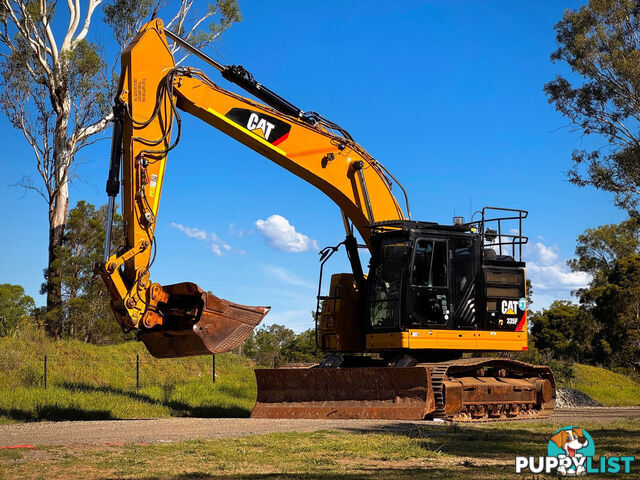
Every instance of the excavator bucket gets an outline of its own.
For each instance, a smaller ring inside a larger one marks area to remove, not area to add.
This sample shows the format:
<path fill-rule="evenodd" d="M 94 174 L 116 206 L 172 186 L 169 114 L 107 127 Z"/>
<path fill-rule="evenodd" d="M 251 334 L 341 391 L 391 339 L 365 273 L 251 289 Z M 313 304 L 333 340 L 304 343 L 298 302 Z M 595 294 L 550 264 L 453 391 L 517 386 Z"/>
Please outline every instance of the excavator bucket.
<path fill-rule="evenodd" d="M 169 299 L 163 307 L 163 325 L 150 330 L 141 330 L 138 334 L 138 338 L 143 341 L 148 350 L 154 357 L 163 358 L 178 357 L 222 353 L 233 350 L 243 343 L 268 312 L 271 307 L 260 307 L 241 305 L 220 298 L 209 292 L 205 292 L 193 283 L 179 283 L 162 287 L 169 295 Z"/>
<path fill-rule="evenodd" d="M 250 415 L 255 418 L 325 418 L 348 419 L 422 419 L 435 409 L 435 404 L 429 368 L 419 367 L 364 367 L 362 368 L 297 368 L 259 369 L 255 370 L 258 391 L 256 404 Z"/>

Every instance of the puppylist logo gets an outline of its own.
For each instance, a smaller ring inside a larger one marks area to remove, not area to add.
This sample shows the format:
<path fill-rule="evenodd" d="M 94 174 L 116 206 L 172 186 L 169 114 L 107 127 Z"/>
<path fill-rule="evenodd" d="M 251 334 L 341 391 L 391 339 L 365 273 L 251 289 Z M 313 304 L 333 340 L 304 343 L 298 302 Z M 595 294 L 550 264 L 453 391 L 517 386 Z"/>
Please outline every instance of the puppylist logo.
<path fill-rule="evenodd" d="M 515 473 L 555 473 L 560 476 L 580 476 L 592 473 L 604 473 L 613 474 L 630 473 L 631 463 L 635 461 L 635 457 L 600 456 L 599 458 L 595 458 L 595 444 L 590 434 L 583 428 L 572 426 L 565 426 L 553 434 L 549 439 L 546 457 L 528 457 L 518 456 L 515 460 Z"/>

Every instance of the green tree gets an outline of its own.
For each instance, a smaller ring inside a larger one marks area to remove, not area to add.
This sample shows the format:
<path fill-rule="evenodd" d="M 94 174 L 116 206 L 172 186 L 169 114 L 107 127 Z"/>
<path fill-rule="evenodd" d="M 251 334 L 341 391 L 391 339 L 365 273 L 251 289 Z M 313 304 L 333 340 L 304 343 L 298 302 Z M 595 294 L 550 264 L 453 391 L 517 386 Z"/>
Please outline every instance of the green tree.
<path fill-rule="evenodd" d="M 567 10 L 555 27 L 558 48 L 551 56 L 552 61 L 566 63 L 573 73 L 570 78 L 558 76 L 543 87 L 549 102 L 568 119 L 572 127 L 585 135 L 595 135 L 609 141 L 605 149 L 599 144 L 592 150 L 575 150 L 572 155 L 573 167 L 569 174 L 570 181 L 580 186 L 589 185 L 615 194 L 615 203 L 637 217 L 640 198 L 640 94 L 640 2 L 636 0 L 590 0 L 588 4 L 576 10 Z"/>
<path fill-rule="evenodd" d="M 612 367 L 632 367 L 640 351 L 640 323 L 637 317 L 640 313 L 640 290 L 636 285 L 640 277 L 638 272 L 640 248 L 640 222 L 633 218 L 617 224 L 611 224 L 588 229 L 577 238 L 576 257 L 568 262 L 572 270 L 589 273 L 592 279 L 588 287 L 581 289 L 576 292 L 580 302 L 580 319 L 584 322 L 583 326 L 590 336 L 589 348 L 584 351 L 592 363 L 603 364 Z"/>
<path fill-rule="evenodd" d="M 320 361 L 324 356 L 317 348 L 314 329 L 310 329 L 296 335 L 292 330 L 281 325 L 274 324 L 267 327 L 261 327 L 254 331 L 243 345 L 243 351 L 245 355 L 253 359 L 259 364 L 269 366 L 280 363 L 315 362 Z"/>
<path fill-rule="evenodd" d="M 610 224 L 588 229 L 582 234 L 578 236 L 575 253 L 577 258 L 567 261 L 568 266 L 574 271 L 589 273 L 592 277 L 591 287 L 606 283 L 608 277 L 614 269 L 617 260 L 637 252 L 640 246 L 640 222 L 636 219 L 630 219 L 617 224 Z"/>
<path fill-rule="evenodd" d="M 0 337 L 13 334 L 18 329 L 21 322 L 32 313 L 35 307 L 34 301 L 31 296 L 25 295 L 23 287 L 19 285 L 5 284 L 0 284 Z"/>
<path fill-rule="evenodd" d="M 317 362 L 322 360 L 325 356 L 319 350 L 316 341 L 315 329 L 309 329 L 296 335 L 293 339 L 287 342 L 281 349 L 281 355 L 284 361 L 289 362 Z"/>
<path fill-rule="evenodd" d="M 554 301 L 549 308 L 532 314 L 530 318 L 531 324 L 531 333 L 535 348 L 542 352 L 548 352 L 553 358 L 580 361 L 590 357 L 592 341 L 597 329 L 596 325 L 589 312 L 581 310 L 578 305 L 568 301 Z"/>
<path fill-rule="evenodd" d="M 66 223 L 67 228 L 61 245 L 57 247 L 55 267 L 60 271 L 59 283 L 58 287 L 62 293 L 63 302 L 59 312 L 48 311 L 45 315 L 45 325 L 48 335 L 55 337 L 71 337 L 94 343 L 103 343 L 125 339 L 114 319 L 109 304 L 110 297 L 100 278 L 92 272 L 94 263 L 102 259 L 105 239 L 106 205 L 97 210 L 91 203 L 80 201 L 69 213 Z M 116 244 L 123 236 L 122 216 L 115 214 L 112 235 L 112 244 Z"/>
<path fill-rule="evenodd" d="M 40 180 L 34 183 L 28 175 L 22 182 L 23 186 L 38 192 L 46 202 L 49 222 L 48 260 L 45 276 L 48 314 L 63 313 L 62 273 L 58 268 L 62 263 L 56 256 L 63 241 L 69 208 L 69 185 L 76 155 L 81 149 L 93 143 L 97 134 L 106 128 L 112 119 L 110 108 L 117 80 L 114 70 L 118 58 L 110 65 L 98 43 L 90 40 L 89 33 L 93 28 L 94 13 L 103 0 L 87 0 L 82 7 L 78 1 L 57 2 L 26 0 L 0 0 L 0 54 L 4 60 L 0 64 L 0 105 L 11 125 L 20 131 L 29 146 Z M 166 2 L 159 0 L 109 0 L 103 4 L 103 17 L 123 49 L 144 21 L 163 13 L 171 19 L 167 25 L 201 47 L 214 41 L 231 25 L 241 19 L 236 0 L 218 0 L 198 9 L 193 0 Z M 175 55 L 179 48 L 172 44 L 171 48 Z"/>
<path fill-rule="evenodd" d="M 627 368 L 636 368 L 640 359 L 640 255 L 635 253 L 617 260 L 605 282 L 583 292 L 581 299 L 583 303 L 590 306 L 590 311 L 600 326 L 594 342 L 595 358 L 598 362 L 608 366 L 619 366 Z"/>
<path fill-rule="evenodd" d="M 263 326 L 255 330 L 247 340 L 244 345 L 244 351 L 245 355 L 251 358 L 261 365 L 272 366 L 278 363 L 281 359 L 281 351 L 284 346 L 295 339 L 295 335 L 294 331 L 284 326 L 276 324 L 268 326 Z"/>

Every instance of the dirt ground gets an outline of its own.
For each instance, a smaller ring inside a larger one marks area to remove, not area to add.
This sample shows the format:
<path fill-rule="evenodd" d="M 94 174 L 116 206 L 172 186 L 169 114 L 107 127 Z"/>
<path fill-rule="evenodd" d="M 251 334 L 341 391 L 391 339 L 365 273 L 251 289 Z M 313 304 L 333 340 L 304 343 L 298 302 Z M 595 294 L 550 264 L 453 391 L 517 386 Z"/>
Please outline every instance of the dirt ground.
<path fill-rule="evenodd" d="M 353 432 L 409 432 L 426 422 L 389 420 L 283 420 L 240 418 L 163 418 L 134 420 L 38 422 L 0 425 L 0 447 L 29 444 L 41 446 L 64 445 L 96 445 L 150 443 L 167 443 L 185 440 L 239 437 L 276 432 L 310 432 L 322 430 Z M 557 409 L 551 420 L 556 421 L 565 420 L 569 424 L 585 420 L 597 423 L 608 423 L 619 420 L 640 420 L 640 407 L 627 407 L 615 408 L 606 407 L 602 408 Z M 428 422 L 429 425 L 447 425 L 447 422 Z M 524 422 L 535 422 L 530 419 Z"/>

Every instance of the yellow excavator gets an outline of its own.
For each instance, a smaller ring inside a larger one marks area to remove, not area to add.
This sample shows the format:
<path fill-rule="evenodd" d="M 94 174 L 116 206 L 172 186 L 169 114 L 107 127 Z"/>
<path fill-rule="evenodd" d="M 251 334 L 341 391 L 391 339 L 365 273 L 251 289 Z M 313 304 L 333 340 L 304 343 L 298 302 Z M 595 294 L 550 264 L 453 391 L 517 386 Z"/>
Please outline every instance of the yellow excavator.
<path fill-rule="evenodd" d="M 158 18 L 145 25 L 122 55 L 118 94 L 115 99 L 113 140 L 107 188 L 109 214 L 104 261 L 96 266 L 110 293 L 113 312 L 122 329 L 134 331 L 155 357 L 175 357 L 227 352 L 239 346 L 266 315 L 270 307 L 245 306 L 222 299 L 189 282 L 163 286 L 150 280 L 150 268 L 156 255 L 154 234 L 168 153 L 179 143 L 181 125 L 180 111 L 190 113 L 318 188 L 340 207 L 346 235 L 341 244 L 321 250 L 320 287 L 324 263 L 343 246 L 353 271 L 332 275 L 328 295 L 317 294 L 316 335 L 318 346 L 328 357 L 320 364 L 255 370 L 259 394 L 251 416 L 273 418 L 376 418 L 409 419 L 440 418 L 464 421 L 502 420 L 550 416 L 555 404 L 555 387 L 551 369 L 502 358 L 472 356 L 487 352 L 511 352 L 527 350 L 526 281 L 521 247 L 527 240 L 521 230 L 527 211 L 486 207 L 468 222 L 457 216 L 451 226 L 411 219 L 407 194 L 391 173 L 360 146 L 344 128 L 314 112 L 305 112 L 260 83 L 243 66 L 224 66 L 166 29 Z M 257 98 L 257 102 L 223 89 L 198 69 L 176 66 L 168 40 L 190 52 L 220 72 L 221 76 Z M 126 237 L 123 245 L 115 249 L 109 244 L 112 215 L 121 184 Z M 370 251 L 368 274 L 362 269 L 359 248 Z M 394 186 L 404 194 L 404 209 L 391 191 Z M 365 243 L 359 246 L 356 231 Z"/>

